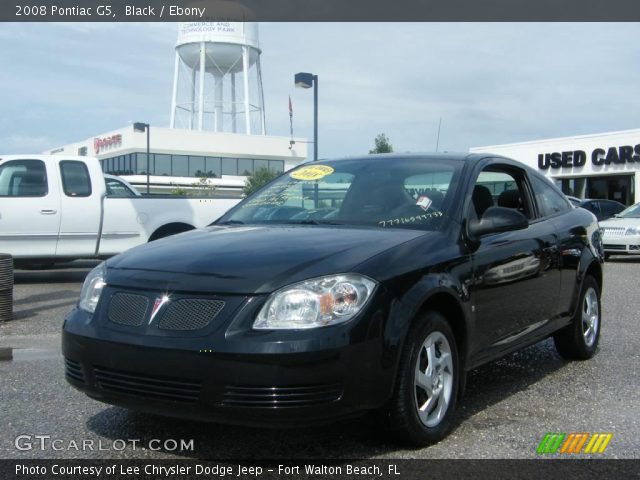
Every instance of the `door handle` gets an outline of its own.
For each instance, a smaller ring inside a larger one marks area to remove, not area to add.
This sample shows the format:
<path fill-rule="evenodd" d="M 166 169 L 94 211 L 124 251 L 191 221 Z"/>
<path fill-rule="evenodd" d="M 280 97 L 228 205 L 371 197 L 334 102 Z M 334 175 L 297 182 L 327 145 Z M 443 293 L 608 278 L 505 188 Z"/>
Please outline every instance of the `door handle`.
<path fill-rule="evenodd" d="M 41 212 L 40 213 L 44 215 L 55 215 L 57 212 L 57 210 L 53 209 L 43 209 L 39 211 Z"/>

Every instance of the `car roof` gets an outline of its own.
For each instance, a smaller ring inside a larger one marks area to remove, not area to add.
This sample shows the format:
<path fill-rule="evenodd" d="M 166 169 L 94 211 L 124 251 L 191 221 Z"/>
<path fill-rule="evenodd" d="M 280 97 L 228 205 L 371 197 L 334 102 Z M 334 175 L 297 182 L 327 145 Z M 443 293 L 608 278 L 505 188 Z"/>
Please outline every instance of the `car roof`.
<path fill-rule="evenodd" d="M 358 155 L 330 158 L 323 158 L 316 161 L 311 160 L 303 163 L 304 164 L 323 162 L 335 162 L 359 160 L 374 161 L 387 161 L 391 159 L 439 160 L 456 161 L 470 163 L 474 163 L 485 158 L 500 158 L 513 161 L 515 160 L 504 157 L 498 155 L 481 153 L 439 152 L 426 152 L 422 153 L 396 153 L 374 154 Z"/>
<path fill-rule="evenodd" d="M 580 199 L 581 203 L 587 203 L 585 202 L 595 201 L 612 203 L 625 206 L 622 203 L 615 200 L 607 199 L 598 199 L 586 198 L 584 199 Z"/>

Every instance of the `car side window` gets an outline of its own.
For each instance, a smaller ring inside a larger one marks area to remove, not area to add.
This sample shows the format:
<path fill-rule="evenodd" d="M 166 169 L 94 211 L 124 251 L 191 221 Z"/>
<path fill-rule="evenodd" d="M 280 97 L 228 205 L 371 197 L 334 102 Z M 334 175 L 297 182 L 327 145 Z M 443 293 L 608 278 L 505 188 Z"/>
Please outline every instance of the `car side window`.
<path fill-rule="evenodd" d="M 134 193 L 123 183 L 117 180 L 113 179 L 107 179 L 105 180 L 107 192 L 107 196 L 112 197 L 135 197 Z"/>
<path fill-rule="evenodd" d="M 624 207 L 616 203 L 608 202 L 600 202 L 600 204 L 603 216 L 607 218 L 611 217 L 616 214 L 621 212 Z"/>
<path fill-rule="evenodd" d="M 597 216 L 599 216 L 601 212 L 600 209 L 601 204 L 602 203 L 593 201 L 591 202 L 586 202 L 582 207 L 593 213 Z"/>
<path fill-rule="evenodd" d="M 571 205 L 564 195 L 557 191 L 551 183 L 537 176 L 533 176 L 531 178 L 535 196 L 539 211 L 541 217 L 546 217 L 558 214 L 572 209 Z"/>
<path fill-rule="evenodd" d="M 65 195 L 71 197 L 86 197 L 90 196 L 92 191 L 90 178 L 88 170 L 85 164 L 79 161 L 61 161 L 60 166 L 63 188 Z"/>
<path fill-rule="evenodd" d="M 48 191 L 47 173 L 45 163 L 39 160 L 13 160 L 0 165 L 0 197 L 43 197 L 47 195 Z"/>
<path fill-rule="evenodd" d="M 528 218 L 531 219 L 533 210 L 529 204 L 528 197 L 524 183 L 524 175 L 516 169 L 514 169 L 492 165 L 485 169 L 479 174 L 472 191 L 472 206 L 477 218 L 481 218 L 484 213 L 488 208 L 496 206 L 518 210 Z"/>

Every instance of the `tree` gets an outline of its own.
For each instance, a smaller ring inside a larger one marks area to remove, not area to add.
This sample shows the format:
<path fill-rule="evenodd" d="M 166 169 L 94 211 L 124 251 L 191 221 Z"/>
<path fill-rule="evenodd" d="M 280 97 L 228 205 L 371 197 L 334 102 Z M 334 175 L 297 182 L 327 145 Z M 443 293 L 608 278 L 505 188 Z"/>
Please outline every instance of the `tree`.
<path fill-rule="evenodd" d="M 216 186 L 209 182 L 209 176 L 203 172 L 195 172 L 201 174 L 197 176 L 199 181 L 193 184 L 194 188 L 190 195 L 197 196 L 205 196 L 214 197 L 216 190 Z"/>
<path fill-rule="evenodd" d="M 252 174 L 248 175 L 243 190 L 244 195 L 248 196 L 261 188 L 268 183 L 275 179 L 279 174 L 276 172 L 263 167 L 254 171 Z"/>
<path fill-rule="evenodd" d="M 375 142 L 375 148 L 369 151 L 369 154 L 393 153 L 393 148 L 390 142 L 388 137 L 383 133 L 376 135 L 374 142 Z"/>

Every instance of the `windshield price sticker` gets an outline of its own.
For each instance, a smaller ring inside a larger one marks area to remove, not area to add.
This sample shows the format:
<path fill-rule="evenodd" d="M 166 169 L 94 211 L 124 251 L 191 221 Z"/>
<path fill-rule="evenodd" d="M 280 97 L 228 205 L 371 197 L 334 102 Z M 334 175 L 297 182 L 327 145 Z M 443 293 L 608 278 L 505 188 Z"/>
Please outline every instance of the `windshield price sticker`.
<path fill-rule="evenodd" d="M 331 167 L 326 165 L 312 165 L 310 166 L 306 166 L 294 171 L 290 175 L 290 177 L 299 180 L 318 180 L 328 175 L 332 174 L 335 170 Z"/>

